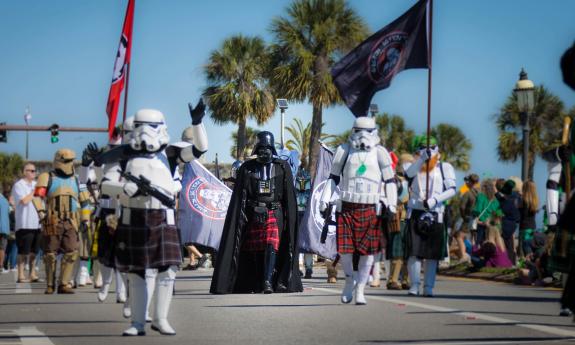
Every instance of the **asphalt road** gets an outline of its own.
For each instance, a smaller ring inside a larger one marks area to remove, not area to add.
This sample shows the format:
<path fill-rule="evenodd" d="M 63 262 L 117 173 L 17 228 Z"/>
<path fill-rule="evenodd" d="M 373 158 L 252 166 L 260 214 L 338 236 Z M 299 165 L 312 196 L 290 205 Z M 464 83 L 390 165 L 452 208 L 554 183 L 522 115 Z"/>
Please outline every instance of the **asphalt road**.
<path fill-rule="evenodd" d="M 211 295 L 208 291 L 212 270 L 179 272 L 176 285 L 176 294 L 172 303 L 170 322 L 177 332 L 176 336 L 162 336 L 148 328 L 146 337 L 122 337 L 121 333 L 130 324 L 121 316 L 121 304 L 116 304 L 113 292 L 105 303 L 97 303 L 95 289 L 91 287 L 78 288 L 75 295 L 43 295 L 44 287 L 42 283 L 16 284 L 14 273 L 0 274 L 0 345 L 55 345 L 172 344 L 449 344 L 570 344 L 575 342 L 575 325 L 570 318 L 558 316 L 560 290 L 516 286 L 500 283 L 439 277 L 434 298 L 408 297 L 405 291 L 388 291 L 384 288 L 366 288 L 367 306 L 343 305 L 338 301 L 343 282 L 341 278 L 337 284 L 327 284 L 324 270 L 316 270 L 314 279 L 304 280 L 305 292 L 298 294 L 247 295 Z"/>

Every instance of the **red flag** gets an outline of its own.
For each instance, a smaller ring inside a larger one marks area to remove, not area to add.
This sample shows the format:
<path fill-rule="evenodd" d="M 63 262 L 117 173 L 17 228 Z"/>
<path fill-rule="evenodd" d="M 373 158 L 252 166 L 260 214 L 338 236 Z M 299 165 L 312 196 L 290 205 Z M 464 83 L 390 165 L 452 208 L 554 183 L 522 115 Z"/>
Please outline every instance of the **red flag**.
<path fill-rule="evenodd" d="M 136 0 L 129 0 L 119 45 L 114 66 L 112 83 L 110 88 L 106 110 L 109 119 L 108 128 L 109 138 L 112 138 L 115 125 L 122 91 L 124 88 L 127 68 L 126 68 L 130 61 L 133 25 L 134 4 Z"/>

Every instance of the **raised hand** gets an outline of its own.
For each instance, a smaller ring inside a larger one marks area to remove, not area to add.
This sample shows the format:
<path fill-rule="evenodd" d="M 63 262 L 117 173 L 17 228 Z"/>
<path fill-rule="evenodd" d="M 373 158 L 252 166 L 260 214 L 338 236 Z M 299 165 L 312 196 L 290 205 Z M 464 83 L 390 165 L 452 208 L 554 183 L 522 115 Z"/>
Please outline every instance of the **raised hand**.
<path fill-rule="evenodd" d="M 188 104 L 190 115 L 192 119 L 192 125 L 198 125 L 202 123 L 202 120 L 205 114 L 205 109 L 206 107 L 203 101 L 204 100 L 200 98 L 200 99 L 195 108 L 194 107 L 193 108 L 191 103 L 188 103 Z"/>

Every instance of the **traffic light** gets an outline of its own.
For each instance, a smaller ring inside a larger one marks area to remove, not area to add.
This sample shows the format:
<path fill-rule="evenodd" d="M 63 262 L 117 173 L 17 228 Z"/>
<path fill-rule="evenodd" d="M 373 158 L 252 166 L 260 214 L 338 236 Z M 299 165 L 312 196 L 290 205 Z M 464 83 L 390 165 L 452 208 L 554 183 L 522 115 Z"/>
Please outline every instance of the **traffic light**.
<path fill-rule="evenodd" d="M 0 142 L 7 142 L 7 131 L 5 129 L 1 129 L 3 130 L 0 130 Z M 6 122 L 2 122 L 1 121 L 0 126 L 5 126 L 6 124 Z"/>
<path fill-rule="evenodd" d="M 49 128 L 51 132 L 51 143 L 57 143 L 59 140 L 58 136 L 59 134 L 59 125 L 55 124 L 49 127 Z"/>

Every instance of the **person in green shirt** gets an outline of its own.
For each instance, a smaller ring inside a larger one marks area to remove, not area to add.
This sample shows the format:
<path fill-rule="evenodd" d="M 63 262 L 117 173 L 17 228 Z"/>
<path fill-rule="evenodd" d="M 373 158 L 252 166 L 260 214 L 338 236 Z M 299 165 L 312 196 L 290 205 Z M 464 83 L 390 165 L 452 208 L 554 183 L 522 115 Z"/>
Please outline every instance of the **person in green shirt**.
<path fill-rule="evenodd" d="M 496 197 L 496 190 L 494 182 L 492 179 L 484 179 L 481 184 L 481 188 L 480 192 L 477 196 L 473 211 L 473 215 L 478 218 L 477 227 L 477 236 L 474 244 L 480 245 L 485 241 L 485 237 L 487 224 L 491 215 L 500 211 L 500 205 Z"/>

